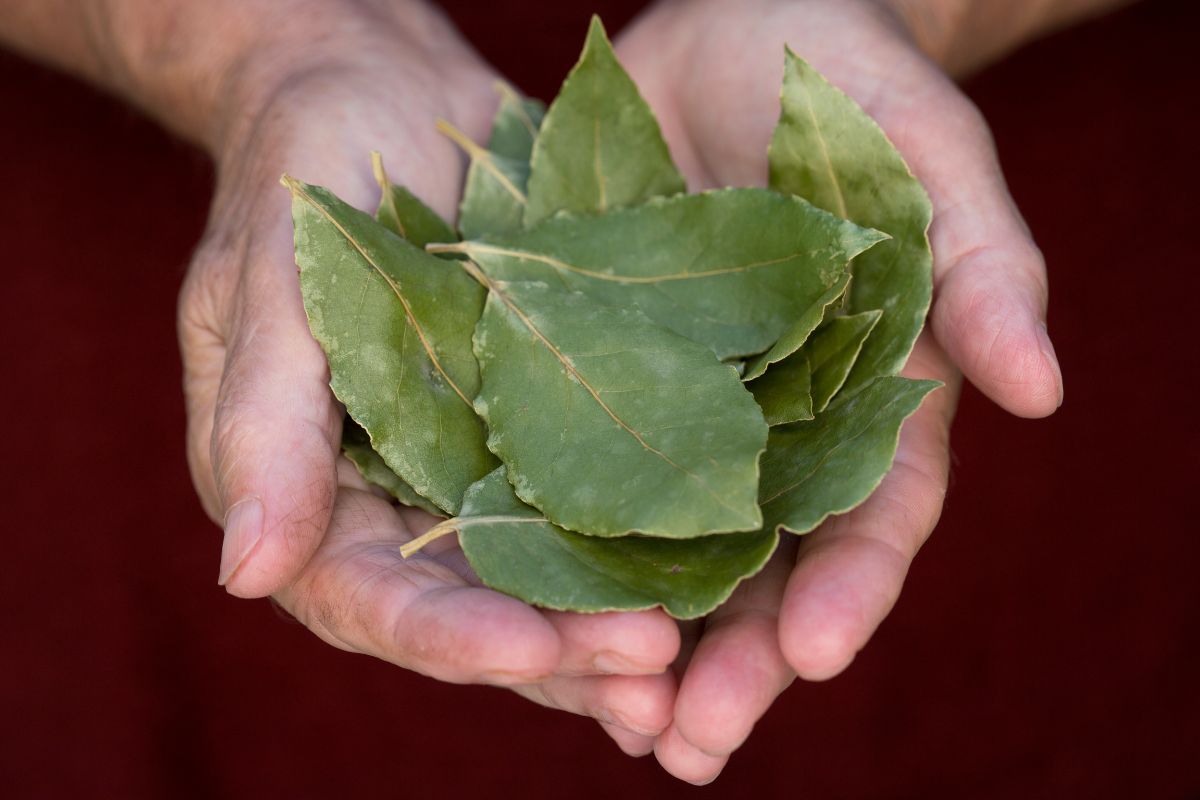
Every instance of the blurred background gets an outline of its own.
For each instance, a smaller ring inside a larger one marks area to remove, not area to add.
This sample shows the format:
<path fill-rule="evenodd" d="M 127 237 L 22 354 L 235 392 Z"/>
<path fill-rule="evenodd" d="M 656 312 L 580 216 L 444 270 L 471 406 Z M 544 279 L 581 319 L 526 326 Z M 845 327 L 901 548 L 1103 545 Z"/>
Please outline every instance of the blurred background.
<path fill-rule="evenodd" d="M 589 721 L 538 708 L 501 690 L 444 685 L 325 645 L 264 601 L 235 601 L 216 586 L 221 533 L 204 516 L 188 482 L 174 313 L 176 291 L 204 222 L 213 177 L 205 159 L 121 105 L 71 80 L 0 53 L 0 288 L 0 404 L 11 455 L 0 468 L 5 532 L 0 600 L 7 621 L 0 650 L 0 797 L 268 797 L 369 796 L 671 797 L 688 795 L 832 798 L 1200 798 L 1200 531 L 1194 506 L 1200 469 L 1195 322 L 1200 270 L 1191 236 L 1198 228 L 1200 81 L 1195 42 L 1200 10 L 1194 0 L 1154 0 L 1036 43 L 966 83 L 993 127 L 1011 188 L 1050 264 L 1051 328 L 1066 377 L 1066 403 L 1044 422 L 1012 419 L 967 388 L 954 431 L 955 468 L 945 516 L 915 565 L 894 614 L 844 675 L 824 684 L 795 684 L 774 706 L 716 784 L 696 790 L 664 775 L 652 758 L 629 760 Z M 638 10 L 639 2 L 535 3 L 444 4 L 483 53 L 524 90 L 549 100 L 575 57 L 591 10 L 599 11 L 614 33 Z"/>

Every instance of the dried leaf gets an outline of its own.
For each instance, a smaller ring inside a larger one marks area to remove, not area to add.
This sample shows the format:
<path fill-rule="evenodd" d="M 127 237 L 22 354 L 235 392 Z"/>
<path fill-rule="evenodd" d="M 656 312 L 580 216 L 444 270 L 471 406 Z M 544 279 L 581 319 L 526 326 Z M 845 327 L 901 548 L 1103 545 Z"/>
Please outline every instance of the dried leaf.
<path fill-rule="evenodd" d="M 582 54 L 546 113 L 533 148 L 524 222 L 528 227 L 562 210 L 584 213 L 595 213 L 685 191 L 685 182 L 674 165 L 654 115 L 615 56 L 599 18 L 593 17 Z"/>
<path fill-rule="evenodd" d="M 302 291 L 311 329 L 329 359 L 332 390 L 356 422 L 368 431 L 375 449 L 393 471 L 417 492 L 448 512 L 457 512 L 465 489 L 496 466 L 484 443 L 484 429 L 470 405 L 479 385 L 478 369 L 471 350 L 470 335 L 483 303 L 483 290 L 461 270 L 414 247 L 366 215 L 346 205 L 327 190 L 284 177 L 293 196 L 296 254 Z"/>
<path fill-rule="evenodd" d="M 810 531 L 830 515 L 844 513 L 867 499 L 891 468 L 902 422 L 917 409 L 925 395 L 941 385 L 938 381 L 913 380 L 896 376 L 876 377 L 859 392 L 840 399 L 812 421 L 772 428 L 763 460 L 760 499 L 766 530 L 786 529 L 798 534 Z"/>
<path fill-rule="evenodd" d="M 851 99 L 826 81 L 819 73 L 789 50 L 787 54 L 782 97 L 782 113 L 769 149 L 770 187 L 800 196 L 835 214 L 889 234 L 894 237 L 858 257 L 853 263 L 848 308 L 850 313 L 879 309 L 885 312 L 878 329 L 865 345 L 846 384 L 845 391 L 855 391 L 877 375 L 894 374 L 903 366 L 923 325 L 932 296 L 931 271 L 932 258 L 926 233 L 933 213 L 925 191 L 877 124 Z"/>
<path fill-rule="evenodd" d="M 383 489 L 404 505 L 420 508 L 432 514 L 441 515 L 443 511 L 420 495 L 389 468 L 384 460 L 372 447 L 369 436 L 364 429 L 347 416 L 343 423 L 342 449 L 345 455 L 355 466 L 366 481 Z"/>
<path fill-rule="evenodd" d="M 553 609 L 590 612 L 648 609 L 660 605 L 675 618 L 690 619 L 705 615 L 727 599 L 739 582 L 760 570 L 776 547 L 778 537 L 774 530 L 716 535 L 683 541 L 635 536 L 605 539 L 569 532 L 548 522 L 541 513 L 518 500 L 501 467 L 467 490 L 460 517 L 451 523 L 459 532 L 459 542 L 469 562 L 485 585 L 537 605 Z"/>
<path fill-rule="evenodd" d="M 502 280 L 538 280 L 580 292 L 617 306 L 635 305 L 654 322 L 711 348 L 721 359 L 765 351 L 801 316 L 825 302 L 826 295 L 843 280 L 847 261 L 883 238 L 882 234 L 838 219 L 798 198 L 760 189 L 727 189 L 697 194 L 654 199 L 643 205 L 596 216 L 561 215 L 530 229 L 482 242 L 468 241 L 439 250 L 465 253 L 490 276 Z"/>
<path fill-rule="evenodd" d="M 375 219 L 387 229 L 411 242 L 414 246 L 422 248 L 430 242 L 452 242 L 458 239 L 450 225 L 403 186 L 391 182 L 386 174 L 381 155 L 374 151 L 371 155 L 374 175 L 381 188 L 381 198 Z"/>
<path fill-rule="evenodd" d="M 743 381 L 751 381 L 760 377 L 765 373 L 770 365 L 781 361 L 794 353 L 801 348 L 821 322 L 843 299 L 850 280 L 849 272 L 845 272 L 840 279 L 814 302 L 801 310 L 795 320 L 768 351 L 747 360 L 743 375 Z"/>
<path fill-rule="evenodd" d="M 487 148 L 494 154 L 512 160 L 529 162 L 534 142 L 546 111 L 544 104 L 538 100 L 521 96 L 509 85 L 498 81 L 495 88 L 502 98 L 495 116 Z"/>
<path fill-rule="evenodd" d="M 821 326 L 804 346 L 804 353 L 812 371 L 812 397 L 813 411 L 821 413 L 842 387 L 866 342 L 880 320 L 882 312 L 875 310 L 854 315 L 833 317 Z"/>
<path fill-rule="evenodd" d="M 769 426 L 776 426 L 800 421 L 813 419 L 812 373 L 806 353 L 801 351 L 774 365 L 761 377 L 746 384 L 760 407 Z"/>
<path fill-rule="evenodd" d="M 600 305 L 582 294 L 555 290 L 541 283 L 495 281 L 475 271 L 491 290 L 474 338 L 483 382 L 475 406 L 489 428 L 488 446 L 505 463 L 518 495 L 561 527 L 598 536 L 621 536 L 632 532 L 681 539 L 719 532 L 757 530 L 761 519 L 756 503 L 757 461 L 765 443 L 767 425 L 732 367 L 720 364 L 709 350 L 652 324 L 635 309 Z"/>

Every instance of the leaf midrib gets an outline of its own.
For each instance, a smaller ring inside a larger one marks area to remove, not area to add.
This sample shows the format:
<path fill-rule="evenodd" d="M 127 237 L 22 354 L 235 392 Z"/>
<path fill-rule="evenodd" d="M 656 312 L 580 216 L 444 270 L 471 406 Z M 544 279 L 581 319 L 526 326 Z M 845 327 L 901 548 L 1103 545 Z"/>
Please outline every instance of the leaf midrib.
<path fill-rule="evenodd" d="M 292 192 L 310 205 L 339 231 L 345 239 L 389 286 L 402 306 L 407 324 L 416 334 L 427 356 L 437 371 L 452 389 L 469 408 L 473 408 L 473 404 L 457 384 L 446 372 L 421 326 L 416 319 L 410 304 L 398 285 L 378 264 L 368 253 L 362 244 L 297 182 L 293 179 L 285 178 L 286 184 Z"/>
<path fill-rule="evenodd" d="M 639 445 L 694 481 L 719 505 L 739 517 L 743 517 L 743 512 L 732 506 L 723 498 L 712 490 L 702 478 L 676 462 L 669 456 L 648 443 L 640 433 L 615 413 L 586 378 L 578 371 L 573 362 L 546 337 L 523 310 L 506 294 L 496 281 L 487 276 L 474 262 L 463 262 L 465 268 L 510 310 L 542 345 L 547 348 L 569 374 L 588 392 L 603 411 L 621 428 L 636 440 Z"/>
<path fill-rule="evenodd" d="M 800 257 L 799 251 L 776 258 L 710 269 L 698 272 L 683 272 L 654 276 L 624 276 L 600 272 L 566 262 L 549 255 L 528 251 L 470 242 L 435 249 L 430 248 L 431 253 L 455 250 L 468 254 L 477 253 L 503 256 L 543 263 L 554 268 L 602 281 L 630 284 L 653 284 L 706 278 L 749 271 L 785 263 Z"/>

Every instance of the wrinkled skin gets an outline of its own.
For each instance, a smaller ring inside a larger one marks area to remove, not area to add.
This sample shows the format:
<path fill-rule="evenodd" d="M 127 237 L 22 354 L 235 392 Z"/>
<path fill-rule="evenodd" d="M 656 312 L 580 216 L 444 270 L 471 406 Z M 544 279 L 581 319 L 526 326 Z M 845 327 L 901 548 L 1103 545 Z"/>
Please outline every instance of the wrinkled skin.
<path fill-rule="evenodd" d="M 325 358 L 307 331 L 293 259 L 288 193 L 275 182 L 285 170 L 306 181 L 326 185 L 356 207 L 372 209 L 378 197 L 366 153 L 379 148 L 393 177 L 451 218 L 461 177 L 461 159 L 433 130 L 432 119 L 443 116 L 482 141 L 495 103 L 491 71 L 437 14 L 427 14 L 418 39 L 373 21 L 340 33 L 355 38 L 336 58 L 278 61 L 241 81 L 254 87 L 216 151 L 219 181 L 210 224 L 181 294 L 179 323 L 189 415 L 189 459 L 207 513 L 227 527 L 220 575 L 228 591 L 242 597 L 271 596 L 324 640 L 443 680 L 508 685 L 533 701 L 595 717 L 625 752 L 654 753 L 670 774 L 698 784 L 713 780 L 765 710 L 794 677 L 823 680 L 843 671 L 895 603 L 909 564 L 938 519 L 947 483 L 949 430 L 962 373 L 1000 405 L 1019 416 L 1045 416 L 1061 403 L 1061 380 L 1044 327 L 1046 284 L 1043 263 L 1004 186 L 985 123 L 952 83 L 915 48 L 899 20 L 878 3 L 837 0 L 723 2 L 692 0 L 651 7 L 618 41 L 618 52 L 657 114 L 690 188 L 765 184 L 767 143 L 777 116 L 784 41 L 860 102 L 890 135 L 927 188 L 934 203 L 935 306 L 904 374 L 946 382 L 905 425 L 894 468 L 867 504 L 802 538 L 789 537 L 766 570 L 703 622 L 679 626 L 660 611 L 587 615 L 544 612 L 479 586 L 454 543 L 442 540 L 407 562 L 396 549 L 434 519 L 420 511 L 397 510 L 372 492 L 339 453 L 341 409 L 330 393 Z"/>

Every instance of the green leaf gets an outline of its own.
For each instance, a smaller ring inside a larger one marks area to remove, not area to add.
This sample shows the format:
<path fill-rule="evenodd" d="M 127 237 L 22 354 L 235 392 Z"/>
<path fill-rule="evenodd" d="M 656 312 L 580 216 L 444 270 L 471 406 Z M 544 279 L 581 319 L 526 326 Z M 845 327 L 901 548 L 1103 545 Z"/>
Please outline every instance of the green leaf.
<path fill-rule="evenodd" d="M 381 198 L 375 219 L 387 229 L 411 242 L 415 246 L 421 248 L 431 242 L 453 242 L 459 240 L 450 225 L 403 186 L 391 182 L 386 174 L 381 155 L 374 151 L 371 155 L 374 175 L 381 188 Z"/>
<path fill-rule="evenodd" d="M 786 529 L 796 533 L 807 533 L 829 516 L 849 511 L 868 498 L 892 466 L 902 422 L 918 408 L 923 398 L 941 383 L 890 376 L 876 378 L 856 394 L 845 396 L 813 420 L 772 429 L 762 464 L 760 499 L 766 529 Z"/>
<path fill-rule="evenodd" d="M 731 366 L 720 364 L 707 349 L 650 323 L 636 309 L 607 306 L 578 293 L 560 291 L 539 283 L 502 283 L 489 278 L 464 261 L 491 290 L 474 338 L 483 382 L 475 406 L 489 427 L 488 447 L 505 463 L 518 495 L 562 527 L 596 536 L 620 536 L 633 532 L 679 539 L 719 532 L 758 529 L 761 518 L 756 503 L 757 461 L 765 443 L 767 429 L 760 411 Z"/>
<path fill-rule="evenodd" d="M 530 229 L 484 242 L 467 241 L 440 250 L 464 252 L 491 276 L 503 280 L 538 280 L 579 291 L 616 306 L 635 305 L 654 322 L 711 348 L 721 359 L 765 351 L 806 311 L 821 304 L 828 292 L 842 280 L 850 258 L 879 241 L 883 235 L 840 220 L 798 198 L 760 189 L 725 189 L 706 193 L 654 199 L 643 205 L 596 216 L 561 215 Z"/>
<path fill-rule="evenodd" d="M 743 375 L 743 381 L 752 381 L 762 376 L 770 365 L 781 361 L 801 348 L 831 309 L 843 299 L 850 280 L 849 272 L 846 272 L 823 294 L 817 300 L 801 310 L 797 318 L 768 351 L 747 360 Z"/>
<path fill-rule="evenodd" d="M 760 407 L 769 426 L 776 426 L 800 421 L 813 419 L 812 374 L 807 355 L 802 351 L 776 364 L 761 377 L 746 384 Z"/>
<path fill-rule="evenodd" d="M 534 142 L 546 111 L 544 104 L 538 100 L 521 96 L 510 86 L 502 82 L 496 82 L 496 89 L 500 95 L 501 101 L 495 116 L 487 148 L 496 155 L 518 161 L 529 162 Z"/>
<path fill-rule="evenodd" d="M 528 163 L 497 155 L 482 148 L 447 122 L 439 120 L 436 126 L 466 152 L 470 159 L 463 196 L 459 210 L 458 226 L 464 237 L 473 238 L 520 229 L 526 202 L 525 188 L 528 177 Z"/>
<path fill-rule="evenodd" d="M 292 191 L 296 255 L 305 307 L 312 332 L 328 357 L 333 391 L 355 421 L 365 428 L 382 459 L 413 489 L 450 513 L 458 511 L 464 489 L 494 468 L 496 463 L 484 445 L 484 427 L 471 408 L 480 381 L 471 348 L 471 333 L 482 308 L 484 293 L 470 277 L 393 234 L 367 215 L 348 206 L 324 188 L 308 185 L 285 176 L 284 183 Z"/>
<path fill-rule="evenodd" d="M 633 536 L 607 540 L 573 533 L 551 524 L 536 510 L 518 500 L 500 468 L 467 490 L 460 517 L 452 522 L 459 531 L 459 542 L 470 564 L 485 585 L 535 605 L 558 610 L 590 612 L 645 609 L 660 606 L 677 619 L 691 619 L 705 615 L 726 600 L 739 582 L 761 570 L 775 548 L 779 537 L 775 531 L 724 534 L 683 541 Z"/>
<path fill-rule="evenodd" d="M 827 82 L 810 66 L 788 49 L 782 95 L 782 111 L 769 151 L 770 187 L 801 196 L 839 216 L 890 234 L 893 238 L 857 258 L 852 265 L 853 280 L 849 292 L 849 313 L 881 309 L 885 313 L 875 334 L 866 343 L 845 386 L 845 392 L 855 391 L 875 376 L 895 373 L 903 366 L 922 327 L 932 296 L 931 270 L 932 258 L 926 233 L 933 213 L 926 193 L 882 130 L 854 101 Z"/>
<path fill-rule="evenodd" d="M 390 469 L 379 454 L 373 449 L 367 432 L 347 415 L 343 423 L 342 449 L 345 455 L 356 467 L 366 481 L 382 488 L 404 505 L 420 508 L 432 514 L 441 515 L 443 511 L 419 494 Z"/>
<path fill-rule="evenodd" d="M 853 315 L 833 317 L 819 328 L 804 347 L 805 354 L 812 371 L 812 404 L 814 412 L 821 413 L 844 384 L 864 345 L 880 320 L 882 312 L 876 310 Z"/>
<path fill-rule="evenodd" d="M 655 117 L 616 58 L 598 17 L 593 16 L 583 53 L 546 113 L 533 149 L 524 224 L 532 225 L 563 209 L 581 213 L 592 213 L 642 202 L 653 197 L 683 192 L 686 184 L 673 163 Z"/>

